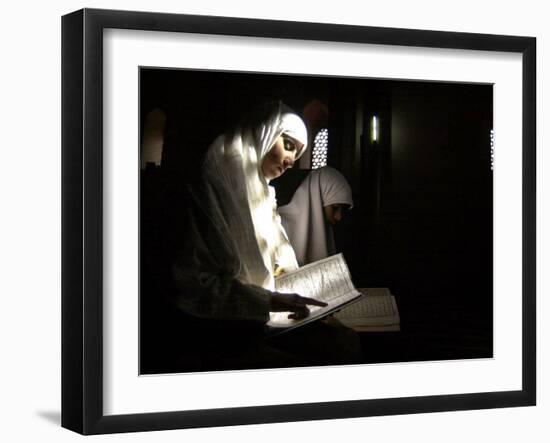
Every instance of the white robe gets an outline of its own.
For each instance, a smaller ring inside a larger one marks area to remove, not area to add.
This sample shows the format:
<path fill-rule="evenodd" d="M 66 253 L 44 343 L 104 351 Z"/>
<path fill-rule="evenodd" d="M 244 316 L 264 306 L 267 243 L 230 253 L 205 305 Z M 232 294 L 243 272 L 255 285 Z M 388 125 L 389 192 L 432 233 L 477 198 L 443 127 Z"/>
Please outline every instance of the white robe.
<path fill-rule="evenodd" d="M 282 219 L 282 223 L 295 253 L 298 262 L 300 266 L 325 258 L 337 252 L 332 228 L 325 218 L 324 207 L 334 204 L 344 204 L 352 208 L 353 204 L 351 189 L 343 175 L 335 169 L 328 166 L 311 171 L 298 188 L 289 204 L 282 206 L 278 209 Z"/>
<path fill-rule="evenodd" d="M 233 134 L 219 136 L 210 147 L 205 158 L 202 171 L 202 181 L 200 189 L 191 189 L 190 241 L 185 264 L 176 267 L 176 279 L 187 291 L 186 296 L 178 297 L 178 305 L 187 312 L 200 317 L 231 318 L 252 318 L 261 316 L 264 321 L 268 312 L 266 305 L 268 299 L 265 290 L 274 290 L 274 273 L 277 266 L 291 271 L 299 266 L 283 227 L 277 210 L 274 190 L 265 178 L 261 170 L 261 162 L 279 136 L 284 133 L 304 144 L 297 156 L 301 155 L 307 144 L 307 131 L 301 119 L 282 104 L 278 110 L 257 128 L 239 129 Z M 235 280 L 237 280 L 241 295 L 235 294 Z"/>

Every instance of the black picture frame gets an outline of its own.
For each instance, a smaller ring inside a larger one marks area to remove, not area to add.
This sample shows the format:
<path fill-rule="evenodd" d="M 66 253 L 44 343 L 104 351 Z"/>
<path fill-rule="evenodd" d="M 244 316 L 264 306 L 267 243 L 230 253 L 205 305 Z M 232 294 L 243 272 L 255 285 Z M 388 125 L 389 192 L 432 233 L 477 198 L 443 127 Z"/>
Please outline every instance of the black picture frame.
<path fill-rule="evenodd" d="M 536 399 L 536 91 L 536 38 L 477 34 L 234 18 L 86 9 L 63 16 L 62 27 L 62 426 L 83 434 L 95 434 L 310 420 L 524 406 L 535 405 Z M 433 48 L 446 48 L 517 53 L 522 54 L 522 159 L 523 230 L 522 235 L 522 389 L 514 391 L 467 393 L 462 394 L 262 406 L 105 416 L 103 409 L 103 301 L 102 297 L 103 267 L 103 150 L 102 146 L 103 128 L 103 31 L 107 28 L 252 37 L 276 38 Z"/>

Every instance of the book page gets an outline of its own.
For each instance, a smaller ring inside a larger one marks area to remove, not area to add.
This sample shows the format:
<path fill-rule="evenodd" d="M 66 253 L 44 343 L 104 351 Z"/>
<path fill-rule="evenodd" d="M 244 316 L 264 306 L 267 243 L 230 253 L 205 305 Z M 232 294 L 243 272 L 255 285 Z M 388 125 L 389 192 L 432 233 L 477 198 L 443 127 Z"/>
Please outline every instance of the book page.
<path fill-rule="evenodd" d="M 395 297 L 389 293 L 382 295 L 370 295 L 382 292 L 361 289 L 367 294 L 358 302 L 344 308 L 335 314 L 335 317 L 343 323 L 349 326 L 369 326 L 390 325 L 399 324 L 400 320 Z"/>
<path fill-rule="evenodd" d="M 266 325 L 277 328 L 293 328 L 304 324 L 327 315 L 346 304 L 361 296 L 352 283 L 349 271 L 342 254 L 338 254 L 305 266 L 294 271 L 277 278 L 275 282 L 276 290 L 283 293 L 296 293 L 302 296 L 323 301 L 329 305 L 323 308 L 310 305 L 310 314 L 307 318 L 299 320 L 288 319 L 289 312 L 270 313 L 270 320 Z"/>

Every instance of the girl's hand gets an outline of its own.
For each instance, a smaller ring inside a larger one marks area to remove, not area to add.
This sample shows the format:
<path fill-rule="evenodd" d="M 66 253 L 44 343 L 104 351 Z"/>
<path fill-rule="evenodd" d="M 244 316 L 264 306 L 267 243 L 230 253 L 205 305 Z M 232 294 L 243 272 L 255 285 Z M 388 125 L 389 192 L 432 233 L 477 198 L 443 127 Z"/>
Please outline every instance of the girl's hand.
<path fill-rule="evenodd" d="M 307 305 L 310 305 L 322 307 L 326 307 L 327 303 L 308 297 L 303 297 L 297 294 L 289 294 L 274 292 L 271 298 L 270 305 L 270 312 L 282 312 L 289 311 L 293 312 L 287 317 L 291 319 L 302 319 L 307 317 L 310 311 Z"/>

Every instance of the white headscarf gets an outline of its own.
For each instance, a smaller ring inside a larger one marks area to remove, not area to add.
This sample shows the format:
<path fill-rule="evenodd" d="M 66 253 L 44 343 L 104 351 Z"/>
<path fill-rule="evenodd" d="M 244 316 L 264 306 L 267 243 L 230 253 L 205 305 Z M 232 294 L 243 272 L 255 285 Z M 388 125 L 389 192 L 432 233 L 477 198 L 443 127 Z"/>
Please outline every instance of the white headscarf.
<path fill-rule="evenodd" d="M 223 135 L 217 138 L 208 150 L 203 167 L 203 173 L 209 188 L 209 210 L 212 220 L 219 230 L 220 235 L 227 243 L 220 248 L 236 252 L 239 260 L 239 268 L 237 277 L 241 282 L 253 284 L 269 289 L 274 289 L 274 273 L 277 266 L 291 271 L 298 267 L 295 255 L 284 230 L 276 207 L 275 192 L 263 174 L 261 168 L 263 159 L 283 133 L 304 145 L 296 155 L 297 159 L 307 147 L 307 130 L 302 120 L 282 103 L 278 103 L 265 119 L 253 127 L 240 127 L 231 135 Z"/>
<path fill-rule="evenodd" d="M 282 223 L 292 246 L 299 264 L 304 265 L 327 257 L 336 253 L 333 231 L 329 223 L 325 220 L 324 207 L 335 204 L 344 204 L 352 208 L 353 204 L 351 189 L 343 175 L 335 169 L 328 167 L 323 167 L 312 171 L 300 185 L 296 191 L 290 203 L 278 209 L 282 219 Z"/>

